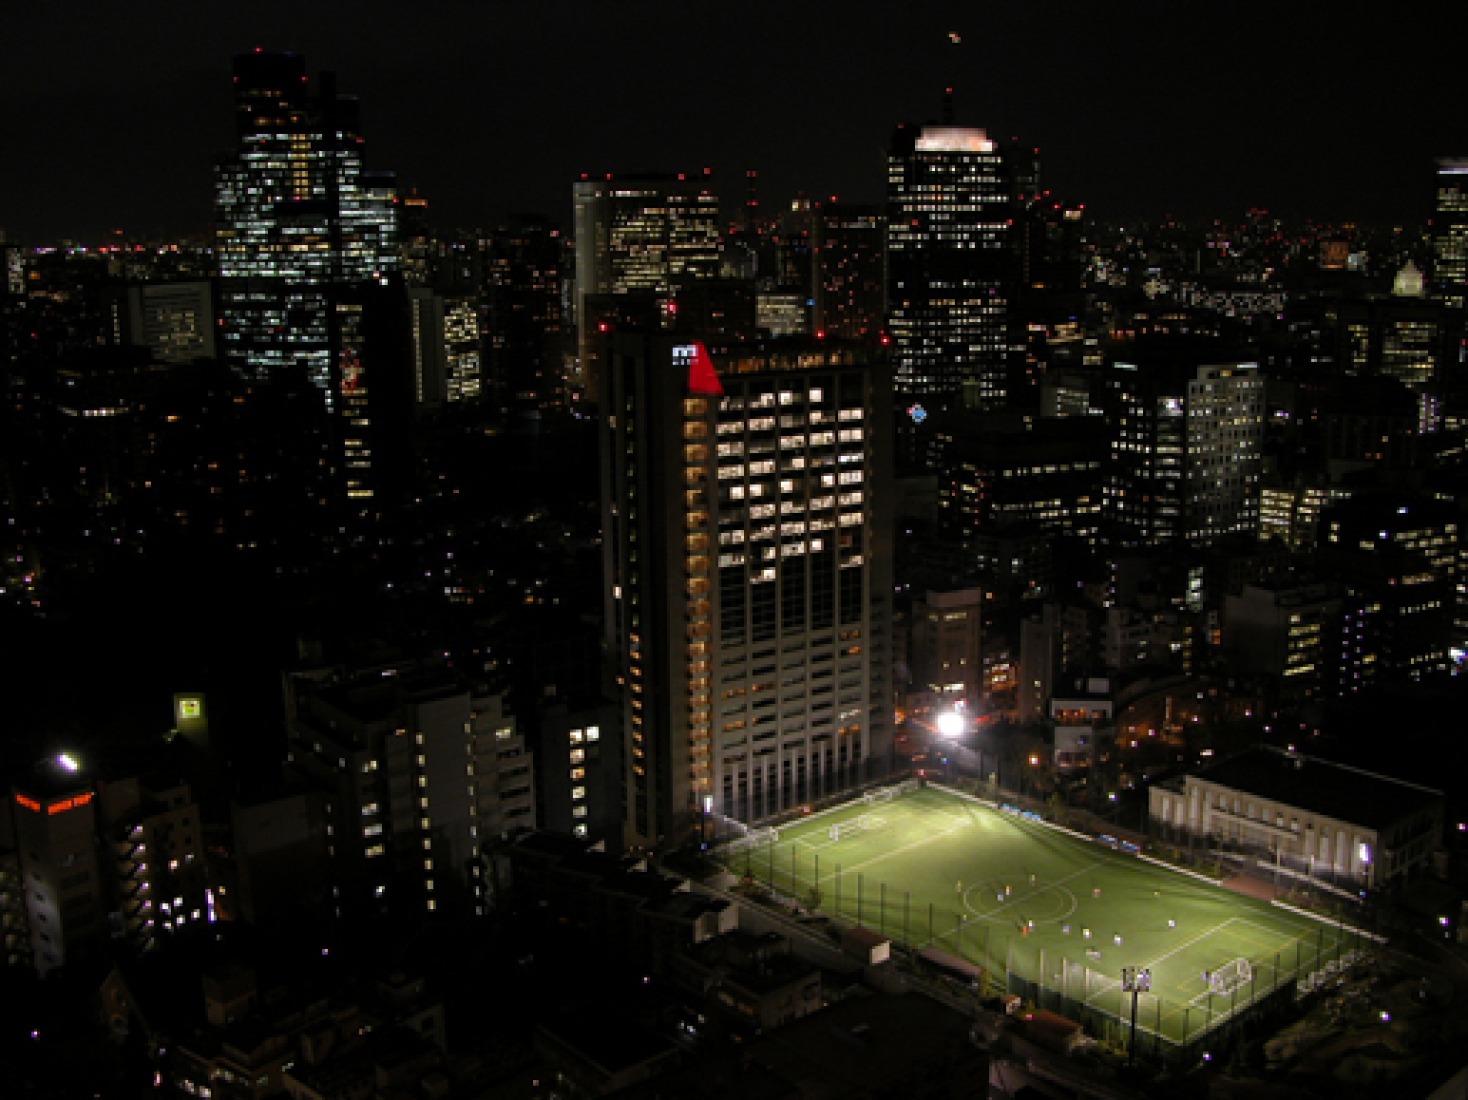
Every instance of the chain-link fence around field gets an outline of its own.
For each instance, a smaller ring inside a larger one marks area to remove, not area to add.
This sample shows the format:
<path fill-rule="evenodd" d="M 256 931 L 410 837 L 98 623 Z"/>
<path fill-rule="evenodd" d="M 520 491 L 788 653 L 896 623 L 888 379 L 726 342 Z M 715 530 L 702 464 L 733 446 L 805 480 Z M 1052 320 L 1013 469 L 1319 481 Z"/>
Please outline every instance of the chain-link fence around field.
<path fill-rule="evenodd" d="M 835 839 L 833 831 L 860 820 L 875 813 L 899 811 L 903 790 L 884 793 L 781 826 L 758 828 L 720 847 L 726 866 L 769 891 L 772 900 L 800 918 L 828 920 L 838 928 L 861 927 L 893 942 L 902 961 L 940 981 L 953 983 L 989 999 L 1005 994 L 1080 1022 L 1097 1039 L 1131 1045 L 1136 1056 L 1172 1065 L 1194 1064 L 1204 1050 L 1218 1050 L 1232 1044 L 1250 1019 L 1288 1011 L 1298 998 L 1331 981 L 1363 953 L 1363 934 L 1346 924 L 1318 924 L 1291 937 L 1256 923 L 1232 937 L 1228 925 L 1253 921 L 1230 916 L 1167 953 L 1168 982 L 1135 989 L 1124 988 L 1121 974 L 1103 968 L 1100 951 L 1076 945 L 1065 953 L 1037 945 L 1024 924 L 1006 924 L 978 917 L 958 903 L 948 906 L 914 897 L 913 892 L 865 870 L 843 867 L 828 848 L 825 857 L 791 841 L 793 834 Z"/>

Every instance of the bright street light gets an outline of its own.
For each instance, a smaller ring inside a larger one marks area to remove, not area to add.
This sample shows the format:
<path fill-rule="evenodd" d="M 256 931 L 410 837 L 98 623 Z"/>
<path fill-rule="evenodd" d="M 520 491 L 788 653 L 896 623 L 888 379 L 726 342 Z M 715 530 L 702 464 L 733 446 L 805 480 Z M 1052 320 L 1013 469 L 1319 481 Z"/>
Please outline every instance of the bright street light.
<path fill-rule="evenodd" d="M 942 711 L 937 717 L 936 724 L 939 733 L 946 737 L 953 737 L 962 733 L 964 725 L 962 714 L 956 709 Z"/>

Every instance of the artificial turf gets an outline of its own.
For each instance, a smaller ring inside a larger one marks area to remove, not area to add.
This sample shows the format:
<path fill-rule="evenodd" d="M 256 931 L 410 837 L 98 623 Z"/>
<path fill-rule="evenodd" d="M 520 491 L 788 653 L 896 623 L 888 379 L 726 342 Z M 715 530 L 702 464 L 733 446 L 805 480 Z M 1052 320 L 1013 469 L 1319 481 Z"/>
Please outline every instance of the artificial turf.
<path fill-rule="evenodd" d="M 1229 1018 L 1255 998 L 1326 966 L 1350 949 L 1350 930 L 1254 898 L 961 793 L 931 786 L 874 802 L 860 800 L 781 825 L 727 858 L 732 868 L 770 885 L 777 893 L 849 924 L 859 924 L 916 950 L 931 948 L 968 960 L 1009 986 L 1012 974 L 1118 1019 L 1131 1011 L 1130 996 L 1122 991 L 1123 967 L 1147 971 L 1151 989 L 1138 995 L 1139 1027 L 1175 1043 L 1188 1040 Z M 1204 975 L 1232 971 L 1238 959 L 1248 959 L 1247 980 L 1226 982 L 1218 993 Z"/>

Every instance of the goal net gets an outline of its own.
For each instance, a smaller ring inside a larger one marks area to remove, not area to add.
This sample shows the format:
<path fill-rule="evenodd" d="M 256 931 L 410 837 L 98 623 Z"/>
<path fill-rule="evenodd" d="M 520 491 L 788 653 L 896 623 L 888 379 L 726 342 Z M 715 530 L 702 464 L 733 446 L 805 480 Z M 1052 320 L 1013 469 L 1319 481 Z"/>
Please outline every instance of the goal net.
<path fill-rule="evenodd" d="M 870 813 L 863 813 L 859 817 L 845 821 L 831 824 L 828 829 L 828 838 L 833 841 L 839 841 L 844 838 L 881 828 L 885 823 L 885 819 L 878 815 Z"/>
<path fill-rule="evenodd" d="M 1241 986 L 1250 983 L 1253 979 L 1252 965 L 1246 957 L 1238 957 L 1210 973 L 1206 978 L 1211 992 L 1220 995 L 1228 995 Z"/>

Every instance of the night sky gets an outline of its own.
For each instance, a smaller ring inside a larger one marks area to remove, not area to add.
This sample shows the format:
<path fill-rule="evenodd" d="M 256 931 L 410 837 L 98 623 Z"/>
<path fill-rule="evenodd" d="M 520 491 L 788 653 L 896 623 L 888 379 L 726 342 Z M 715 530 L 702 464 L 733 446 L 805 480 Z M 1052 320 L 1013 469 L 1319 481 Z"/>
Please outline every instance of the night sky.
<path fill-rule="evenodd" d="M 1431 213 L 1433 156 L 1468 154 L 1460 3 L 1371 4 L 1211 3 L 820 2 L 749 0 L 434 0 L 430 2 L 161 0 L 9 4 L 0 41 L 0 227 L 23 242 L 94 238 L 112 226 L 137 234 L 207 231 L 211 204 L 211 163 L 231 142 L 230 56 L 257 46 L 303 53 L 310 71 L 335 70 L 341 90 L 361 96 L 369 168 L 396 170 L 401 187 L 421 190 L 439 227 L 483 225 L 510 211 L 540 211 L 569 222 L 570 184 L 581 172 L 714 169 L 726 199 L 739 199 L 745 169 L 759 170 L 767 209 L 798 193 L 879 202 L 885 149 L 896 122 L 935 120 L 945 83 L 957 86 L 958 121 L 1042 147 L 1046 186 L 1108 220 L 1164 215 L 1236 217 L 1253 205 L 1291 217 L 1419 225 Z M 1304 8 L 1334 20 L 1312 23 Z"/>

